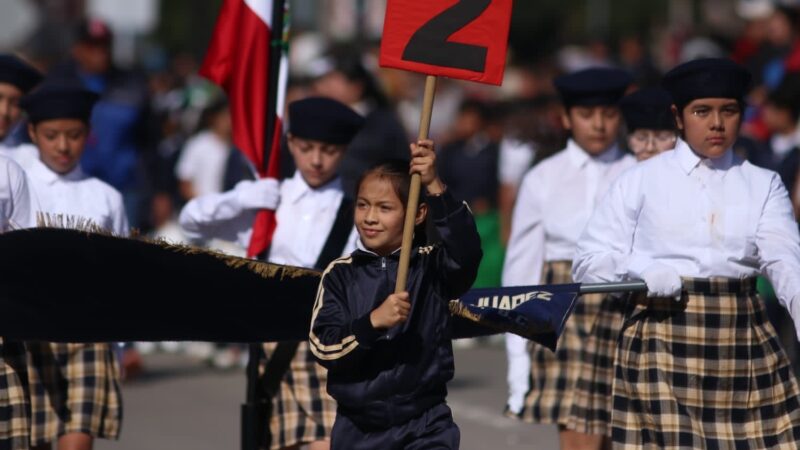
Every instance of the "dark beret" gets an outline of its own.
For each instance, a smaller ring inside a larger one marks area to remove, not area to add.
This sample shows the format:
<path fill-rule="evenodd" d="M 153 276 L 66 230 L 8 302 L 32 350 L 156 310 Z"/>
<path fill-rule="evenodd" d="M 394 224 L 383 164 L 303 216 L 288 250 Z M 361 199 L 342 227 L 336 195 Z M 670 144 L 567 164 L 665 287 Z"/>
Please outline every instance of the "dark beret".
<path fill-rule="evenodd" d="M 745 68 L 729 59 L 723 58 L 704 58 L 682 64 L 669 71 L 662 80 L 662 85 L 671 95 L 675 104 L 681 109 L 693 100 L 703 98 L 728 98 L 742 101 L 747 93 L 752 79 L 751 75 Z"/>
<path fill-rule="evenodd" d="M 632 77 L 627 71 L 611 68 L 591 68 L 558 77 L 553 82 L 563 102 L 566 107 L 577 106 L 616 105 L 627 89 L 633 81 Z"/>
<path fill-rule="evenodd" d="M 8 54 L 0 54 L 0 83 L 7 83 L 13 85 L 19 89 L 24 93 L 28 92 L 42 80 L 42 76 L 40 72 L 14 55 Z"/>
<path fill-rule="evenodd" d="M 312 97 L 292 102 L 289 106 L 289 132 L 293 135 L 301 138 L 319 141 L 331 144 L 342 145 L 348 144 L 364 125 L 364 118 L 349 107 L 338 101 L 324 97 Z"/>
<path fill-rule="evenodd" d="M 36 89 L 21 99 L 20 106 L 28 115 L 29 121 L 35 124 L 42 121 L 56 119 L 78 119 L 88 123 L 91 116 L 92 109 L 99 96 L 95 93 L 84 88 L 77 83 L 64 81 L 46 81 Z"/>
<path fill-rule="evenodd" d="M 96 45 L 110 45 L 113 38 L 113 35 L 110 28 L 106 22 L 96 18 L 94 19 L 84 19 L 77 25 L 75 33 L 76 41 Z"/>
<path fill-rule="evenodd" d="M 668 130 L 676 130 L 676 125 L 674 116 L 671 110 L 672 99 L 668 92 L 659 88 L 645 88 L 624 97 L 619 103 L 629 132 L 639 129 Z"/>

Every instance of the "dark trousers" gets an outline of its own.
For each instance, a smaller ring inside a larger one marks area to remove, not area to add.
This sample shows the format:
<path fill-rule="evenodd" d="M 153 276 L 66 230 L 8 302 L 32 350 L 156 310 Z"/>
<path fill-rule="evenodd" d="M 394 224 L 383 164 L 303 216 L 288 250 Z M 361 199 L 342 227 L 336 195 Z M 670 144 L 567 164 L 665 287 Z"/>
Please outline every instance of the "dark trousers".
<path fill-rule="evenodd" d="M 360 428 L 343 414 L 337 414 L 331 437 L 331 450 L 433 450 L 455 450 L 459 448 L 460 440 L 460 432 L 452 417 L 451 410 L 444 402 L 430 408 L 419 416 L 399 425 L 386 429 Z"/>

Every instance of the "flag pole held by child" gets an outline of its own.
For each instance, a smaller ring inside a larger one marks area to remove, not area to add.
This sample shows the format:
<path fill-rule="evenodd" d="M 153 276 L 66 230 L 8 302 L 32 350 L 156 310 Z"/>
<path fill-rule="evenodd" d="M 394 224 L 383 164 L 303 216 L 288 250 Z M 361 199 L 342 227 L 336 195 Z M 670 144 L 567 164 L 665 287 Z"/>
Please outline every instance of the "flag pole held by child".
<path fill-rule="evenodd" d="M 414 230 L 415 220 L 421 186 L 420 175 L 417 173 L 413 173 L 411 178 L 405 218 L 398 272 L 395 289 L 395 293 L 404 292 L 406 287 L 408 271 Z M 418 140 L 424 140 L 428 138 L 437 81 L 437 77 L 429 74 L 426 78 L 422 112 L 420 122 Z"/>

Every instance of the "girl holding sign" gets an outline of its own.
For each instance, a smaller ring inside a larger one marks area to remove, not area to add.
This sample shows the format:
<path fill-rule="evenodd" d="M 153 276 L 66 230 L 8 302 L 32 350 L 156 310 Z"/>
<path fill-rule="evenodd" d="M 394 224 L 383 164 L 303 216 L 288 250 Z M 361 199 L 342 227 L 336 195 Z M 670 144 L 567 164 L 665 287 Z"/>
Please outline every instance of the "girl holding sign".
<path fill-rule="evenodd" d="M 503 273 L 503 286 L 571 282 L 570 269 L 578 238 L 594 207 L 614 178 L 625 169 L 635 164 L 634 158 L 624 153 L 617 145 L 622 118 L 617 104 L 632 80 L 630 75 L 618 69 L 595 68 L 556 78 L 555 83 L 564 104 L 563 124 L 571 133 L 566 149 L 537 165 L 525 177 L 521 185 L 512 218 L 511 233 Z M 566 325 L 555 353 L 540 345 L 530 344 L 515 335 L 507 335 L 510 393 L 508 411 L 529 421 L 560 426 L 561 447 L 565 449 L 595 449 L 601 445 L 602 435 L 594 436 L 566 429 L 580 371 L 583 349 L 599 309 L 602 295 L 582 296 Z"/>
<path fill-rule="evenodd" d="M 436 174 L 432 141 L 421 141 L 412 147 L 411 172 L 419 173 L 427 194 L 417 210 L 415 220 L 418 239 L 429 212 L 442 241 L 434 246 L 417 246 L 412 251 L 406 292 L 394 293 L 410 179 L 407 163 L 382 164 L 367 171 L 358 182 L 355 221 L 360 238 L 358 249 L 349 256 L 333 261 L 323 274 L 313 312 L 310 336 L 311 349 L 321 364 L 328 368 L 328 391 L 338 404 L 337 416 L 332 433 L 331 448 L 335 450 L 427 448 L 458 449 L 460 433 L 445 402 L 447 382 L 453 377 L 454 369 L 448 301 L 465 293 L 474 282 L 481 257 L 480 242 L 472 215 L 466 205 L 453 199 Z"/>
<path fill-rule="evenodd" d="M 777 295 L 793 316 L 796 326 L 800 323 L 800 238 L 786 190 L 777 174 L 739 159 L 732 151 L 742 121 L 745 95 L 751 81 L 749 72 L 727 59 L 701 59 L 684 64 L 667 73 L 663 83 L 674 99 L 672 109 L 683 136 L 673 151 L 660 154 L 626 172 L 612 185 L 607 196 L 598 206 L 580 240 L 572 274 L 580 282 L 644 279 L 649 293 L 629 303 L 616 354 L 611 431 L 615 448 L 765 448 L 796 449 L 800 444 L 800 391 L 788 360 L 766 315 L 763 302 L 755 292 L 755 277 L 762 273 L 770 278 Z"/>

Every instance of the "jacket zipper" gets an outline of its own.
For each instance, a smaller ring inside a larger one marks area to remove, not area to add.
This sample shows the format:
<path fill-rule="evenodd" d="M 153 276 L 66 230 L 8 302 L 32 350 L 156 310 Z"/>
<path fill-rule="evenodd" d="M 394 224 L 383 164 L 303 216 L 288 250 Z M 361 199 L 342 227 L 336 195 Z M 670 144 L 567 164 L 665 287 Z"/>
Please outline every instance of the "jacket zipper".
<path fill-rule="evenodd" d="M 381 257 L 381 268 L 382 270 L 386 270 L 386 259 L 385 257 Z"/>

